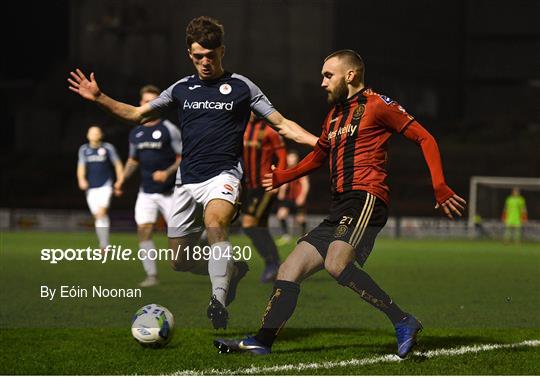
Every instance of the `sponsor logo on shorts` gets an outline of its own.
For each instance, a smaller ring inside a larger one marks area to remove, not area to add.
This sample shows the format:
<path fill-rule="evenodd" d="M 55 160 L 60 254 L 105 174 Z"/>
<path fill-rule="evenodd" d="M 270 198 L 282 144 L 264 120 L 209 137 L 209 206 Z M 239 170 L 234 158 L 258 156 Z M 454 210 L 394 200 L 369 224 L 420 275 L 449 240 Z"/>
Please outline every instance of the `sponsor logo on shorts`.
<path fill-rule="evenodd" d="M 224 184 L 225 189 L 231 192 L 234 191 L 234 190 L 232 186 L 228 184 Z"/>

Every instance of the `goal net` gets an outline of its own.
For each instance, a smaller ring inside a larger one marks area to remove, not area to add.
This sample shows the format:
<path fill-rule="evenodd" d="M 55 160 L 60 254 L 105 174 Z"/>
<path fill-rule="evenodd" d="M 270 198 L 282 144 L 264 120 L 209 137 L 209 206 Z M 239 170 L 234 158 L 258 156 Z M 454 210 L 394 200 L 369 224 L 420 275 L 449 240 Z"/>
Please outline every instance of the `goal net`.
<path fill-rule="evenodd" d="M 531 241 L 540 241 L 540 178 L 510 177 L 498 177 L 474 176 L 470 178 L 469 211 L 468 223 L 470 234 L 481 237 L 497 238 L 501 238 L 504 232 L 504 224 L 501 218 L 504 208 L 506 198 L 511 194 L 513 188 L 518 188 L 525 200 L 528 214 L 528 221 L 523 224 L 523 239 Z"/>

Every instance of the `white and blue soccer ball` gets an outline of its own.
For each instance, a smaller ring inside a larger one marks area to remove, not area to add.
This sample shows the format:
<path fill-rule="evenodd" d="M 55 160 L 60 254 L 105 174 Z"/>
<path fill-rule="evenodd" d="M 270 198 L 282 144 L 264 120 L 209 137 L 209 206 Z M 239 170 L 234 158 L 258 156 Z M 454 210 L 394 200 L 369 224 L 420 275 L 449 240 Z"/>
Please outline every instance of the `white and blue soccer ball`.
<path fill-rule="evenodd" d="M 175 324 L 173 315 L 168 309 L 163 306 L 155 304 L 149 304 L 139 309 L 133 317 L 131 329 L 132 334 L 136 341 L 144 347 L 159 348 L 164 346 L 169 343 L 173 336 Z"/>

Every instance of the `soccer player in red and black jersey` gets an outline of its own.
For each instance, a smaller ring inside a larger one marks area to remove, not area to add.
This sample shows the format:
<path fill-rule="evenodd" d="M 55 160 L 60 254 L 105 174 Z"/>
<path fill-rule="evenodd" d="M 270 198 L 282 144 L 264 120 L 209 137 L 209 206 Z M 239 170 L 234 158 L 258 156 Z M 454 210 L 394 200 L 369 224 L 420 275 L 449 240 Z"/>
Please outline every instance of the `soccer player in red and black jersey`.
<path fill-rule="evenodd" d="M 291 237 L 288 230 L 287 219 L 290 213 L 294 216 L 294 222 L 300 227 L 302 236 L 306 233 L 306 223 L 305 219 L 306 211 L 305 205 L 310 186 L 309 180 L 308 176 L 304 176 L 283 185 L 279 188 L 278 195 L 279 204 L 276 216 L 280 223 L 282 231 L 282 237 L 277 241 L 278 245 L 290 243 Z M 290 151 L 287 155 L 287 168 L 295 167 L 299 161 L 299 157 L 297 151 Z"/>
<path fill-rule="evenodd" d="M 328 94 L 328 102 L 333 105 L 322 126 L 322 132 L 313 151 L 293 169 L 276 170 L 265 178 L 263 185 L 270 189 L 309 173 L 321 166 L 328 156 L 331 175 L 333 197 L 330 215 L 317 227 L 300 239 L 296 247 L 280 267 L 274 289 L 266 309 L 261 326 L 256 335 L 240 340 L 217 340 L 213 343 L 222 352 L 234 352 L 245 351 L 257 354 L 271 353 L 271 347 L 279 332 L 294 311 L 300 290 L 300 282 L 323 268 L 341 285 L 350 288 L 369 304 L 383 312 L 396 328 L 398 356 L 405 357 L 416 343 L 416 335 L 423 327 L 414 316 L 402 310 L 376 282 L 362 268 L 373 247 L 377 234 L 387 221 L 388 188 L 385 183 L 387 143 L 392 134 L 399 133 L 419 145 L 429 168 L 436 201 L 436 208 L 441 208 L 448 217 L 461 216 L 466 202 L 449 188 L 445 182 L 440 155 L 436 141 L 419 123 L 394 101 L 364 86 L 364 64 L 361 57 L 353 50 L 342 50 L 333 53 L 325 59 L 322 71 L 322 87 Z"/>
<path fill-rule="evenodd" d="M 269 214 L 276 196 L 274 191 L 266 192 L 262 184 L 262 178 L 271 171 L 272 165 L 277 162 L 277 166 L 281 169 L 286 169 L 286 152 L 284 142 L 280 135 L 267 124 L 264 120 L 255 118 L 255 113 L 251 113 L 250 120 L 247 125 L 243 140 L 244 146 L 243 154 L 245 167 L 245 188 L 242 194 L 242 227 L 245 233 L 251 240 L 265 262 L 265 268 L 260 278 L 263 283 L 274 281 L 277 275 L 280 261 L 276 245 L 267 227 Z"/>

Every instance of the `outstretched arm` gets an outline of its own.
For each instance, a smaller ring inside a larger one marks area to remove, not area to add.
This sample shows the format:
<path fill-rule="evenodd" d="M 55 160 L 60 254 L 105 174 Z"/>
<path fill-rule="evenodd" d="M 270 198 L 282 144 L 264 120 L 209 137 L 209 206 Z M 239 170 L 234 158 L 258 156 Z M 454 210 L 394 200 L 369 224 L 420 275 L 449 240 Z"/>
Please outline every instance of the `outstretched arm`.
<path fill-rule="evenodd" d="M 295 122 L 284 117 L 277 111 L 274 111 L 266 117 L 266 120 L 283 136 L 300 144 L 308 145 L 314 147 L 318 139 L 315 135 L 311 134 Z"/>
<path fill-rule="evenodd" d="M 462 216 L 462 213 L 466 204 L 465 200 L 454 193 L 454 191 L 446 184 L 444 176 L 440 154 L 437 143 L 432 135 L 416 121 L 413 120 L 406 128 L 403 135 L 417 144 L 421 147 L 423 154 L 430 171 L 437 204 L 435 208 L 441 207 L 445 214 L 452 219 L 454 215 Z"/>
<path fill-rule="evenodd" d="M 148 103 L 138 107 L 117 101 L 108 96 L 100 90 L 93 72 L 90 75 L 89 80 L 80 69 L 76 69 L 75 72 L 70 72 L 71 77 L 66 80 L 70 83 L 69 89 L 78 94 L 85 99 L 96 103 L 106 111 L 111 114 L 127 122 L 138 124 L 142 124 L 159 117 L 159 113 L 153 109 Z"/>

